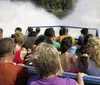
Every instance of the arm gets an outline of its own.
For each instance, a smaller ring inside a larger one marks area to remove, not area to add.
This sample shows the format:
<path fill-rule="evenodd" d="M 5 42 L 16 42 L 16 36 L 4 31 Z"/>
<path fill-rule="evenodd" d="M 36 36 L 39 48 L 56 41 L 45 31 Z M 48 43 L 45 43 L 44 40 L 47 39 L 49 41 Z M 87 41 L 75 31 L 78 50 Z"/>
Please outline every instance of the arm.
<path fill-rule="evenodd" d="M 76 85 L 84 85 L 83 77 L 87 75 L 83 73 L 78 73 L 77 77 L 77 81 Z"/>
<path fill-rule="evenodd" d="M 27 51 L 24 47 L 22 51 L 21 49 L 21 52 L 20 56 L 23 61 L 25 59 L 23 58 L 27 55 Z"/>

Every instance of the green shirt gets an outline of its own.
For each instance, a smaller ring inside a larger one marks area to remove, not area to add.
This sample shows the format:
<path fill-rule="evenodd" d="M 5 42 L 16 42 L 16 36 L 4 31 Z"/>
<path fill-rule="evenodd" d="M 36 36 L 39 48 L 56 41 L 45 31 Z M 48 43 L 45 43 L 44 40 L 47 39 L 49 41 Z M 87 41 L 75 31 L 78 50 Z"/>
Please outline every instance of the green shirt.
<path fill-rule="evenodd" d="M 60 44 L 58 42 L 54 41 L 53 42 L 53 46 L 58 49 L 60 49 Z"/>

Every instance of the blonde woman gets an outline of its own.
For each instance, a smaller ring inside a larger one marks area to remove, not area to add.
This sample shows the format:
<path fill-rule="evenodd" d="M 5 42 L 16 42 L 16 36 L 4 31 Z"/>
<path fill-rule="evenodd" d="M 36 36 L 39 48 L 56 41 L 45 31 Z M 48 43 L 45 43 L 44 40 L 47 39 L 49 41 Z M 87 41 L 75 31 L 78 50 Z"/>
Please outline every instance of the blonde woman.
<path fill-rule="evenodd" d="M 89 75 L 95 76 L 99 76 L 100 78 L 100 38 L 95 37 L 91 37 L 88 42 L 88 55 L 89 53 L 88 66 L 87 71 Z"/>
<path fill-rule="evenodd" d="M 83 74 L 79 73 L 78 76 L 78 84 L 75 80 L 68 78 L 64 78 L 64 79 L 60 77 L 57 76 L 62 75 L 63 70 L 62 69 L 60 60 L 59 55 L 59 53 L 52 45 L 44 43 L 41 43 L 36 49 L 35 53 L 32 60 L 31 60 L 33 63 L 36 71 L 38 75 L 39 76 L 33 76 L 29 79 L 28 84 L 29 85 L 84 85 L 84 83 L 82 77 L 86 74 Z"/>
<path fill-rule="evenodd" d="M 24 62 L 24 57 L 26 56 L 27 52 L 25 48 L 22 48 L 23 45 L 25 41 L 25 35 L 24 37 L 23 33 L 19 32 L 16 32 L 14 35 L 14 41 L 16 45 L 15 46 L 15 53 L 13 62 L 14 62 L 18 64 L 23 64 Z"/>

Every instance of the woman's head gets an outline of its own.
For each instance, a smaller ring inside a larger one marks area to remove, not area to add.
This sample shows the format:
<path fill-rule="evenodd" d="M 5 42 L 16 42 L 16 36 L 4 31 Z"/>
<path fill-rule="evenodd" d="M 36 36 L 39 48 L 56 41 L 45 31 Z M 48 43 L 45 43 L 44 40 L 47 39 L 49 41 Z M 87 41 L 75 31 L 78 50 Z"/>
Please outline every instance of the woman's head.
<path fill-rule="evenodd" d="M 55 32 L 53 28 L 47 28 L 44 33 L 44 35 L 50 38 L 53 37 L 55 37 Z"/>
<path fill-rule="evenodd" d="M 68 34 L 68 29 L 66 27 L 62 26 L 59 32 L 59 34 L 60 36 Z"/>
<path fill-rule="evenodd" d="M 65 53 L 66 52 L 71 48 L 72 44 L 72 38 L 71 37 L 67 37 L 63 39 L 61 43 L 61 53 Z"/>
<path fill-rule="evenodd" d="M 23 33 L 19 32 L 16 32 L 14 35 L 14 40 L 15 44 L 21 45 L 22 46 L 24 44 L 25 40 L 25 35 L 24 37 Z"/>
<path fill-rule="evenodd" d="M 95 37 L 91 37 L 90 39 L 89 37 L 88 44 L 88 52 L 90 56 L 90 57 L 100 68 L 100 38 Z"/>
<path fill-rule="evenodd" d="M 62 69 L 61 65 L 58 51 L 56 50 L 57 49 L 52 46 L 52 45 L 45 43 L 41 43 L 36 49 L 34 56 L 33 63 L 36 70 L 40 77 L 46 77 L 47 78 L 51 75 L 55 75 L 62 74 Z"/>

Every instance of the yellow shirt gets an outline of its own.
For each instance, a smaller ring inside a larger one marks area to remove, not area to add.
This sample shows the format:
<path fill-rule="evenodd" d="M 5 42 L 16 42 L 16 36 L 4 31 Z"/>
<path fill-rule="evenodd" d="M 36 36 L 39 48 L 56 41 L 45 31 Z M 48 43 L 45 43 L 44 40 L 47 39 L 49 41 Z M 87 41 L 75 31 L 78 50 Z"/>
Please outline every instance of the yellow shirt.
<path fill-rule="evenodd" d="M 71 37 L 72 39 L 72 45 L 75 45 L 75 38 L 69 35 L 64 35 L 60 36 L 60 43 L 61 43 L 63 39 L 67 37 Z"/>

